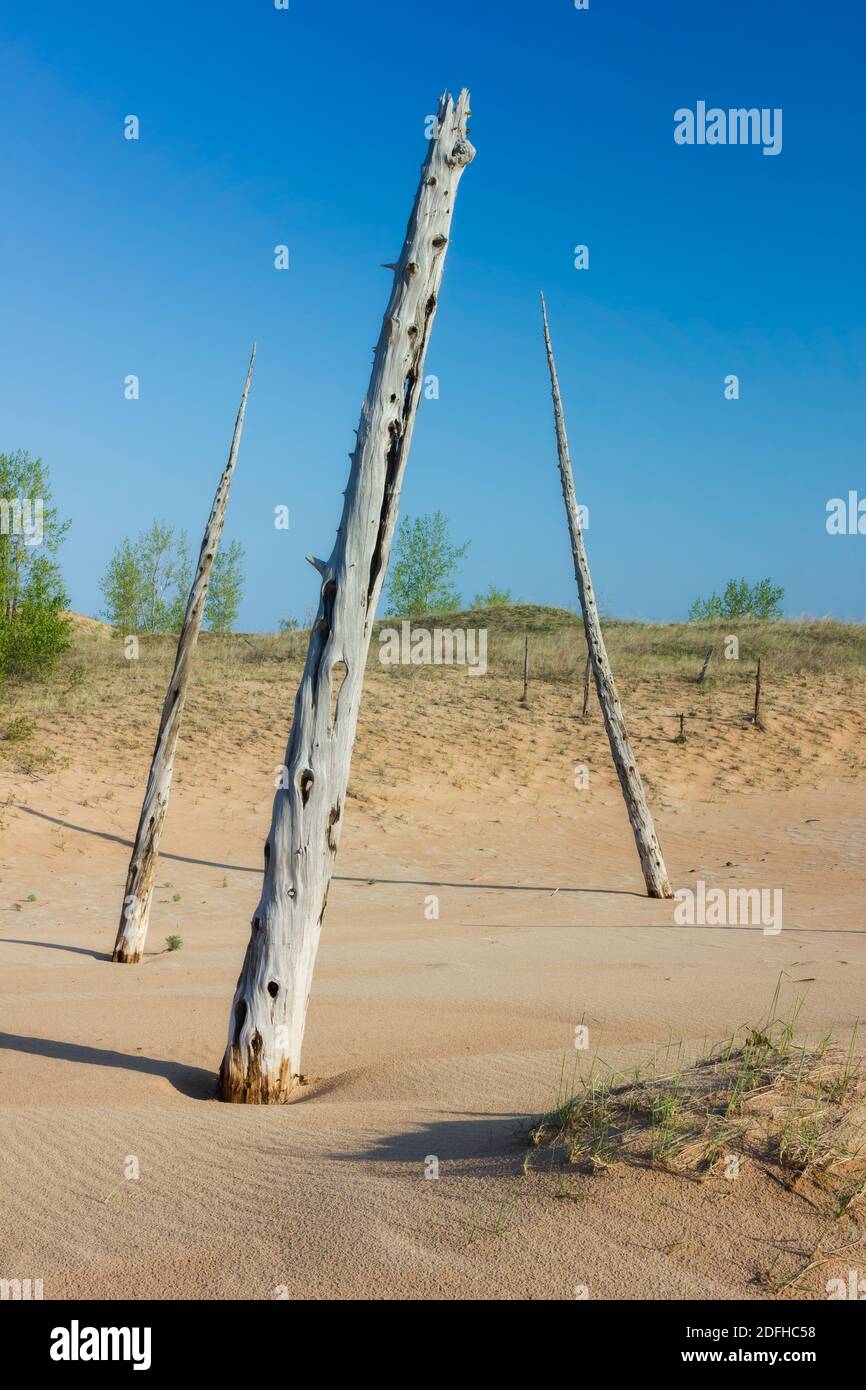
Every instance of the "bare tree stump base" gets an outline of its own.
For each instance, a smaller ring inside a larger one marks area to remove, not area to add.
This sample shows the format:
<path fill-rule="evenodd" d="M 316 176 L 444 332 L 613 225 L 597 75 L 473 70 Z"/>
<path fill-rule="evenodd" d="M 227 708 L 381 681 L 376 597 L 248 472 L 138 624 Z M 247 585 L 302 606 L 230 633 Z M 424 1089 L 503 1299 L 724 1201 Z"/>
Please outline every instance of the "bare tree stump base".
<path fill-rule="evenodd" d="M 261 1063 L 261 1053 L 253 1054 L 245 1071 L 242 1066 L 242 1056 L 239 1046 L 230 1046 L 227 1050 L 220 1069 L 217 1086 L 219 1100 L 230 1103 L 257 1104 L 285 1104 L 294 1099 L 303 1082 L 300 1076 L 290 1074 L 288 1060 L 284 1059 L 278 1069 L 269 1073 Z"/>

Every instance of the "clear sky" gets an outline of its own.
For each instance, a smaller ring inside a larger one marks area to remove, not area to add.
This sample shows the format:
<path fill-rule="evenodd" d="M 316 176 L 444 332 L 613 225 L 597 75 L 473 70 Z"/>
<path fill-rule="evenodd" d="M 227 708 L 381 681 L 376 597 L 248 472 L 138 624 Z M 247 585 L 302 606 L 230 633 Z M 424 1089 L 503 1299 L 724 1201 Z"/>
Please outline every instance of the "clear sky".
<path fill-rule="evenodd" d="M 302 556 L 329 553 L 390 278 L 379 266 L 398 254 L 425 150 L 424 124 L 443 89 L 471 88 L 476 159 L 463 178 L 426 371 L 440 377 L 440 399 L 422 400 L 400 513 L 444 510 L 456 541 L 472 540 L 459 585 L 469 598 L 493 580 L 526 601 L 574 606 L 576 595 L 557 470 L 537 292 L 546 292 L 580 500 L 590 507 L 588 546 L 597 591 L 616 617 L 682 619 L 691 601 L 737 574 L 785 585 L 785 611 L 866 620 L 866 536 L 828 536 L 827 499 L 866 491 L 864 412 L 864 14 L 859 0 L 820 5 L 802 0 L 595 0 L 578 12 L 572 0 L 363 0 L 291 0 L 288 12 L 265 0 L 154 0 L 138 4 L 7 3 L 0 19 L 0 450 L 24 448 L 49 462 L 61 511 L 73 521 L 62 562 L 74 608 L 94 615 L 102 604 L 97 582 L 116 543 L 159 516 L 186 528 L 197 547 L 227 450 L 252 339 L 259 353 L 225 535 L 245 545 L 247 582 L 240 627 L 261 630 L 314 607 L 319 580 Z M 674 143 L 674 112 L 697 106 L 782 108 L 783 150 Z M 274 530 L 275 505 L 290 506 L 290 531 Z M 290 270 L 274 269 L 274 245 L 290 246 Z M 124 377 L 140 376 L 141 399 L 124 400 Z M 140 117 L 140 140 L 123 139 L 126 115 Z M 574 269 L 575 245 L 589 245 L 589 270 Z M 724 399 L 727 375 L 739 376 L 740 399 Z"/>

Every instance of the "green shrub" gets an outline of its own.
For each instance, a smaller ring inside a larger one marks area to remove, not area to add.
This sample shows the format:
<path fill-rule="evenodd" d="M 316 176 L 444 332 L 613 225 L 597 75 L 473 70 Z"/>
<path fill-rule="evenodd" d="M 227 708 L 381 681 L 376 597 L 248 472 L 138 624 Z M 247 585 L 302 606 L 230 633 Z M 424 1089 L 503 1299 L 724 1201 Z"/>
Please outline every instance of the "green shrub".
<path fill-rule="evenodd" d="M 31 679 L 48 674 L 52 670 L 61 654 L 71 647 L 71 623 L 62 610 L 66 595 L 57 595 L 47 601 L 41 593 L 25 593 L 24 601 L 13 616 L 0 617 L 0 673 L 22 679 Z"/>
<path fill-rule="evenodd" d="M 472 609 L 497 608 L 510 607 L 519 601 L 514 598 L 511 589 L 500 589 L 491 583 L 485 593 L 476 595 L 472 604 Z"/>
<path fill-rule="evenodd" d="M 14 742 L 21 741 L 30 738 L 34 732 L 34 727 L 31 721 L 22 715 L 16 718 L 7 726 L 6 735 L 7 740 Z"/>
<path fill-rule="evenodd" d="M 708 621 L 722 621 L 747 618 L 758 620 L 778 619 L 782 616 L 781 601 L 784 597 L 784 588 L 773 585 L 768 576 L 751 587 L 745 579 L 737 580 L 730 578 L 721 597 L 715 591 L 705 600 L 696 598 L 689 611 L 689 621 L 695 622 Z"/>

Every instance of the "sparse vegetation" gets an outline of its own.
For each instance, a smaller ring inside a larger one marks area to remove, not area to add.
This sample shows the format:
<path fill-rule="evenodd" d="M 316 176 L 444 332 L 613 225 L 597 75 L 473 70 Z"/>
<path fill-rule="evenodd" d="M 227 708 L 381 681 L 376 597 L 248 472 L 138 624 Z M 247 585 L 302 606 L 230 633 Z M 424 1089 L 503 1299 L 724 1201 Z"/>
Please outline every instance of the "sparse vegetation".
<path fill-rule="evenodd" d="M 173 933 L 165 938 L 166 946 L 166 951 L 173 952 L 181 948 L 183 944 L 183 940 L 181 936 Z"/>
<path fill-rule="evenodd" d="M 561 1079 L 554 1105 L 530 1131 L 531 1142 L 548 1150 L 552 1165 L 562 1161 L 590 1173 L 621 1163 L 709 1175 L 738 1176 L 740 1164 L 749 1163 L 775 1171 L 788 1187 L 806 1179 L 849 1211 L 866 1181 L 866 1080 L 857 1049 L 858 1030 L 856 1026 L 846 1052 L 832 1045 L 828 1036 L 814 1042 L 797 1038 L 796 1027 L 803 999 L 796 1000 L 784 1017 L 778 1014 L 781 978 L 766 1018 L 755 1025 L 738 1028 L 729 1039 L 704 1058 L 687 1065 L 682 1044 L 671 1042 L 626 1076 L 618 1076 L 595 1055 L 588 1068 L 573 1077 L 573 1089 L 565 1090 Z"/>
<path fill-rule="evenodd" d="M 738 623 L 739 660 L 722 656 L 729 625 L 645 624 L 616 620 L 605 625 L 607 646 L 640 741 L 643 774 L 664 788 L 681 711 L 685 713 L 689 752 L 700 752 L 702 785 L 783 787 L 825 771 L 848 778 L 866 769 L 866 715 L 861 704 L 866 670 L 866 626 L 827 621 Z M 578 616 L 567 609 L 515 605 L 486 611 L 488 670 L 485 680 L 469 680 L 455 667 L 380 665 L 378 632 L 394 620 L 380 620 L 373 634 L 367 675 L 372 703 L 361 710 L 362 727 L 369 709 L 386 711 L 398 701 L 393 760 L 383 772 L 380 748 L 369 755 L 363 734 L 355 751 L 350 798 L 365 803 L 387 801 L 407 777 L 415 739 L 428 733 L 430 713 L 445 698 L 459 724 L 477 740 L 477 758 L 458 769 L 469 788 L 488 778 L 490 768 L 515 761 L 504 741 L 523 683 L 524 633 L 529 633 L 533 729 L 544 768 L 563 756 L 574 719 L 579 717 L 587 647 Z M 142 635 L 139 660 L 127 661 L 106 625 L 72 615 L 75 647 L 43 683 L 7 683 L 2 732 L 12 718 L 24 718 L 39 732 L 17 743 L 0 736 L 0 760 L 28 773 L 52 765 L 69 752 L 63 732 L 74 726 L 81 738 L 96 738 L 110 717 L 117 748 L 150 748 L 176 651 L 173 635 Z M 307 633 L 200 635 L 186 718 L 190 740 L 208 738 L 229 757 L 237 739 L 247 738 L 250 707 L 268 711 L 269 725 L 282 745 L 287 727 L 285 703 L 306 658 Z M 762 709 L 769 726 L 772 756 L 756 761 L 750 752 L 755 662 L 763 657 Z M 603 775 L 610 762 L 598 707 L 593 700 L 581 736 L 589 763 L 597 759 Z M 457 611 L 437 615 L 436 626 L 458 627 L 478 624 L 478 614 Z M 718 650 L 698 699 L 694 678 L 712 641 Z M 68 670 L 82 668 L 86 678 L 70 688 Z M 839 727 L 838 739 L 826 739 L 828 719 Z M 144 709 L 152 711 L 150 724 L 139 717 Z"/>

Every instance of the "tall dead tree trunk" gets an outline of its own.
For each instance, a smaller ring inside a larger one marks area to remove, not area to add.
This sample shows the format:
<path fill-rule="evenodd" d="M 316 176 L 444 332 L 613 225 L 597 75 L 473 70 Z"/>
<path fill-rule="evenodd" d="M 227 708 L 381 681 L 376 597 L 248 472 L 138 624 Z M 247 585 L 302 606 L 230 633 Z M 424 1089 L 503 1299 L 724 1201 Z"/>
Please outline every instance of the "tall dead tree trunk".
<path fill-rule="evenodd" d="M 649 897 L 673 897 L 651 814 L 627 731 L 603 637 L 592 585 L 575 492 L 564 416 L 550 335 L 546 306 L 542 294 L 541 299 L 545 342 L 551 382 L 561 483 L 570 533 L 575 573 L 581 604 L 587 645 L 605 726 L 638 851 Z"/>
<path fill-rule="evenodd" d="M 231 482 L 238 454 L 256 350 L 254 344 L 234 429 L 228 461 L 220 480 L 207 524 L 178 643 L 173 674 L 167 691 L 127 877 L 121 914 L 112 960 L 118 963 L 139 963 L 143 954 L 163 824 L 170 795 L 174 759 L 188 684 L 193 654 L 201 626 L 210 574 L 222 531 Z"/>
<path fill-rule="evenodd" d="M 309 557 L 322 578 L 319 606 L 297 695 L 282 782 L 275 798 L 270 831 L 265 844 L 263 887 L 231 1009 L 227 1044 L 217 1090 L 225 1102 L 276 1103 L 287 1101 L 298 1077 L 307 1006 L 334 858 L 338 847 L 366 661 L 377 605 L 386 572 L 401 486 L 423 382 L 423 368 L 443 271 L 457 187 L 475 152 L 467 137 L 469 95 L 464 89 L 455 104 L 447 93 L 441 100 L 401 254 L 395 265 L 392 290 L 375 354 L 369 387 L 363 407 L 337 539 L 327 562 Z"/>

